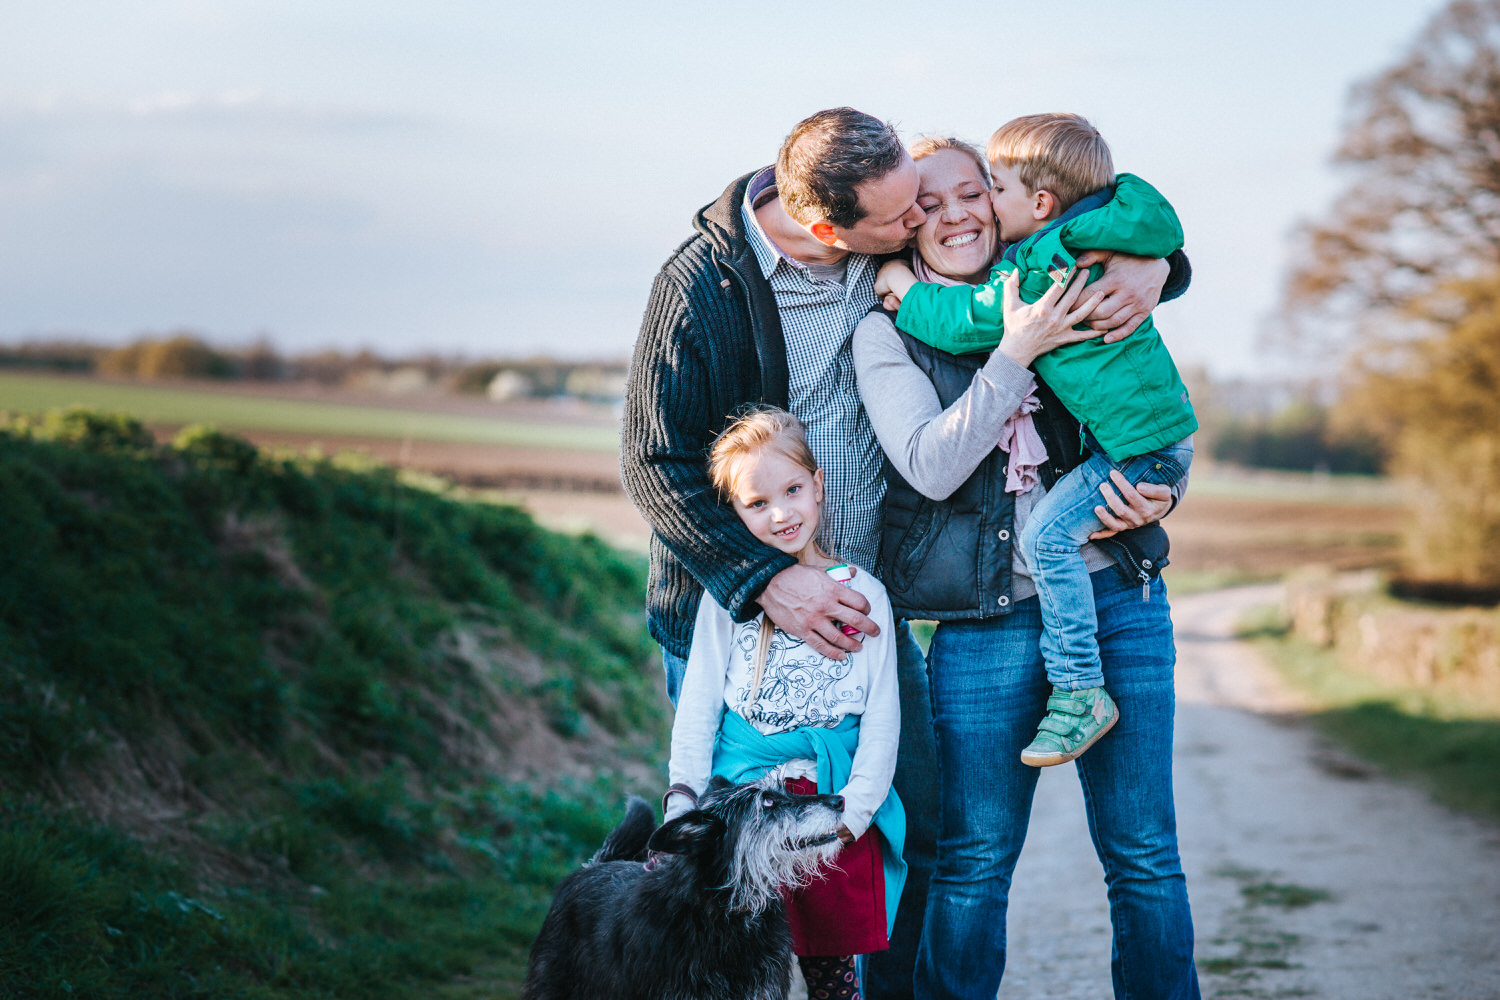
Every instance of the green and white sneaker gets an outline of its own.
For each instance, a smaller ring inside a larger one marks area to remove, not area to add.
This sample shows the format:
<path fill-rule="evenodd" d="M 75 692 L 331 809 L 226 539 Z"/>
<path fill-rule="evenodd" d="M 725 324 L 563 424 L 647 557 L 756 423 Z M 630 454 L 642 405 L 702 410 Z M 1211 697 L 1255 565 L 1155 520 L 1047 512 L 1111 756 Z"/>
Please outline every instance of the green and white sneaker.
<path fill-rule="evenodd" d="M 1037 736 L 1021 753 L 1021 761 L 1029 766 L 1042 767 L 1065 763 L 1078 757 L 1107 732 L 1118 721 L 1119 713 L 1114 702 L 1101 686 L 1070 691 L 1054 688 L 1047 702 L 1048 713 L 1039 725 Z"/>

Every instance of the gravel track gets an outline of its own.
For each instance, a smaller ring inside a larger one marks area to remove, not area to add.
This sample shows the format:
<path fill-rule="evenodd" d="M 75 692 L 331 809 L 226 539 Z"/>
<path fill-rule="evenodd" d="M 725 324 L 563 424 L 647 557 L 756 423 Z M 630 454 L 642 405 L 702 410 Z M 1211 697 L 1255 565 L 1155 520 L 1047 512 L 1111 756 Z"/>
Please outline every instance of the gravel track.
<path fill-rule="evenodd" d="M 1422 790 L 1385 778 L 1324 742 L 1299 713 L 1300 704 L 1252 648 L 1232 640 L 1233 626 L 1247 609 L 1279 599 L 1277 586 L 1260 586 L 1200 594 L 1173 601 L 1179 654 L 1175 776 L 1181 846 L 1194 913 L 1201 980 L 1205 997 L 1500 1000 L 1500 828 L 1437 806 Z M 1000 997 L 1093 1000 L 1110 997 L 1109 928 L 1101 871 L 1088 838 L 1075 771 L 1068 765 L 1050 769 L 1040 782 L 1028 843 L 1018 865 L 1012 895 L 1009 963 Z M 1049 898 L 1043 890 L 1047 883 L 1078 885 L 1065 899 Z"/>

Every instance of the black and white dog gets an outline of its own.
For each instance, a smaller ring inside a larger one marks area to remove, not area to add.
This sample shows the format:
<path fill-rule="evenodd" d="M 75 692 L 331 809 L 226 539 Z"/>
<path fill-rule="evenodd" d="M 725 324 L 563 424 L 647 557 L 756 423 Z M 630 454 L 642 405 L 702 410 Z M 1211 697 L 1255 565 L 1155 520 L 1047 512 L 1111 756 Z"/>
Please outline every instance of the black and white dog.
<path fill-rule="evenodd" d="M 792 796 L 770 782 L 735 785 L 715 777 L 695 809 L 654 830 L 654 813 L 644 801 L 632 797 L 626 816 L 587 865 L 563 880 L 532 949 L 521 1000 L 577 1000 L 596 997 L 618 1000 L 785 1000 L 790 988 L 793 965 L 790 937 L 780 895 L 781 887 L 805 885 L 837 851 L 843 798 L 835 795 Z"/>

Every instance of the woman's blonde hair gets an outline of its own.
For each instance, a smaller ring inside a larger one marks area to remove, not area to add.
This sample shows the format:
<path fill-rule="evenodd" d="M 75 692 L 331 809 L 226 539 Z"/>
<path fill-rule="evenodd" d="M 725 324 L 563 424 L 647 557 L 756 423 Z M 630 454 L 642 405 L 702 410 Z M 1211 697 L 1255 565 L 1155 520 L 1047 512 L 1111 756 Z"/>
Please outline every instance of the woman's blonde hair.
<path fill-rule="evenodd" d="M 910 146 L 909 153 L 914 161 L 931 155 L 939 151 L 950 149 L 968 155 L 974 162 L 984 182 L 988 187 L 991 178 L 988 164 L 984 156 L 977 147 L 966 141 L 953 136 L 925 134 L 918 137 Z"/>
<path fill-rule="evenodd" d="M 1019 117 L 1001 126 L 988 141 L 987 154 L 992 165 L 998 163 L 1014 171 L 1030 192 L 1048 190 L 1057 198 L 1063 210 L 1082 198 L 1113 183 L 1115 172 L 1109 147 L 1098 131 L 1082 116 L 1070 113 L 1045 113 Z"/>
<path fill-rule="evenodd" d="M 733 497 L 743 459 L 765 448 L 780 454 L 815 474 L 819 469 L 807 441 L 805 425 L 795 416 L 780 408 L 760 403 L 742 411 L 715 439 L 709 454 L 709 472 L 711 481 L 722 497 L 729 499 Z"/>

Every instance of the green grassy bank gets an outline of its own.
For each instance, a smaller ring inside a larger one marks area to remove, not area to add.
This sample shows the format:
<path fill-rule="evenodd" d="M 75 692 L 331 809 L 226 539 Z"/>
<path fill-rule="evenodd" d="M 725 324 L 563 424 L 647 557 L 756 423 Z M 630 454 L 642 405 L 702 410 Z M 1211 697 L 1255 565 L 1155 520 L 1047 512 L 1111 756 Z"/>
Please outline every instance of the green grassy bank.
<path fill-rule="evenodd" d="M 551 535 L 514 508 L 460 501 L 403 483 L 391 470 L 260 454 L 239 438 L 192 429 L 164 448 L 133 420 L 73 412 L 0 426 L 0 955 L 0 995 L 8 997 L 467 997 L 511 995 L 555 882 L 599 844 L 632 785 L 648 792 L 658 786 L 667 718 L 653 649 L 642 623 L 643 564 L 592 539 Z"/>

